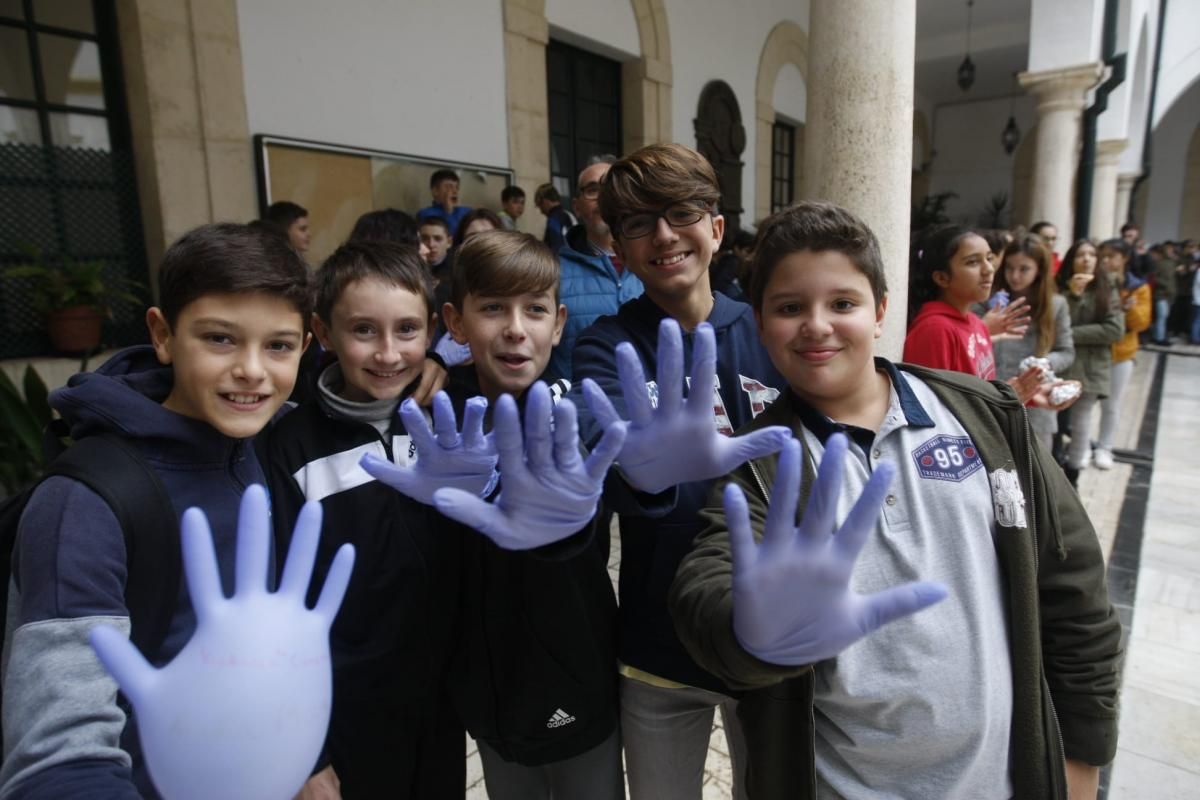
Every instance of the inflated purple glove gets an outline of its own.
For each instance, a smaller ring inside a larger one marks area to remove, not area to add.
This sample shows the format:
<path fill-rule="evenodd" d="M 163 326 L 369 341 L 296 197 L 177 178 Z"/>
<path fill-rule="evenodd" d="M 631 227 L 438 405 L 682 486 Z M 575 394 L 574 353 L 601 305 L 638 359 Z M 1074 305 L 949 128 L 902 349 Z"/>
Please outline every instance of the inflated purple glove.
<path fill-rule="evenodd" d="M 462 432 L 460 437 L 451 400 L 445 392 L 439 392 L 434 396 L 432 432 L 419 407 L 410 397 L 401 404 L 399 413 L 406 429 L 416 447 L 416 463 L 403 467 L 371 454 L 363 455 L 359 465 L 379 481 L 426 505 L 432 505 L 434 493 L 441 488 L 456 488 L 478 496 L 487 496 L 495 486 L 498 475 L 496 468 L 498 458 L 491 438 L 484 435 L 482 427 L 488 401 L 482 397 L 472 397 L 466 401 Z"/>
<path fill-rule="evenodd" d="M 605 476 L 625 437 L 625 424 L 619 421 L 608 426 L 586 461 L 581 457 L 575 406 L 565 398 L 554 405 L 547 385 L 538 381 L 527 392 L 524 436 L 516 403 L 510 395 L 502 395 L 496 404 L 493 435 L 499 454 L 501 491 L 491 504 L 474 494 L 450 487 L 434 492 L 434 504 L 440 512 L 482 533 L 506 550 L 527 550 L 560 541 L 582 530 L 595 515 Z"/>
<path fill-rule="evenodd" d="M 726 475 L 745 462 L 777 451 L 792 437 L 787 427 L 772 426 L 737 437 L 724 436 L 716 430 L 714 419 L 714 388 L 716 373 L 716 340 L 712 326 L 703 322 L 695 330 L 690 388 L 687 399 L 683 400 L 684 364 L 682 333 L 676 320 L 664 318 L 659 329 L 657 375 L 658 399 L 657 408 L 652 404 L 640 361 L 632 345 L 623 341 L 616 350 L 618 372 L 631 425 L 616 464 L 632 488 L 654 495 L 678 484 L 712 479 Z M 617 412 L 601 388 L 589 378 L 582 383 L 586 403 L 599 424 L 605 428 L 620 420 Z"/>
<path fill-rule="evenodd" d="M 196 631 L 181 652 L 165 667 L 155 670 L 126 637 L 109 626 L 97 626 L 90 637 L 95 651 L 137 711 L 138 731 L 151 779 L 163 797 L 172 800 L 237 797 L 287 800 L 301 790 L 320 754 L 330 718 L 332 686 L 329 630 L 344 596 L 354 559 L 353 547 L 346 543 L 336 553 L 315 608 L 306 608 L 306 598 L 318 546 L 322 515 L 320 503 L 308 502 L 299 515 L 282 580 L 276 593 L 267 591 L 271 534 L 267 495 L 261 486 L 250 486 L 244 493 L 239 513 L 235 596 L 225 598 L 206 516 L 196 507 L 186 510 L 181 525 L 183 558 L 189 593 L 197 621 Z"/>
<path fill-rule="evenodd" d="M 847 445 L 844 434 L 830 436 L 800 527 L 794 525 L 801 480 L 801 446 L 795 439 L 787 443 L 781 452 L 761 544 L 755 544 L 744 493 L 732 483 L 725 488 L 724 504 L 732 551 L 733 629 L 741 647 L 759 659 L 775 664 L 797 666 L 827 660 L 883 625 L 937 603 L 947 595 L 946 587 L 936 582 L 914 582 L 866 596 L 850 591 L 849 582 L 856 558 L 878 519 L 879 508 L 896 469 L 889 463 L 878 463 L 862 494 L 839 528 L 835 519 Z"/>

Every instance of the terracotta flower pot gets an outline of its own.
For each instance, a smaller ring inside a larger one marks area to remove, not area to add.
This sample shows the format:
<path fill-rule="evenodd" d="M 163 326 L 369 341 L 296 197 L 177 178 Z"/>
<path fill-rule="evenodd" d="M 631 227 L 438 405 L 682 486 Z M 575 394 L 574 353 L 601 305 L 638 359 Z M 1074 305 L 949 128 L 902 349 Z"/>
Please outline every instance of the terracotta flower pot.
<path fill-rule="evenodd" d="M 49 338 L 56 351 L 69 354 L 80 354 L 95 350 L 101 342 L 104 313 L 92 306 L 80 305 L 50 312 L 47 317 L 47 326 Z"/>

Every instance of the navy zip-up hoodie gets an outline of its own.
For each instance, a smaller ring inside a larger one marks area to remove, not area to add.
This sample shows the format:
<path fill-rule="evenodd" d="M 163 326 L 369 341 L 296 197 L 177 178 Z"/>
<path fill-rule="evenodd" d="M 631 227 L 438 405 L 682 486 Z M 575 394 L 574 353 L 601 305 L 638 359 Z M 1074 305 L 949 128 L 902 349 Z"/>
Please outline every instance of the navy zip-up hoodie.
<path fill-rule="evenodd" d="M 116 698 L 116 686 L 93 653 L 87 635 L 100 622 L 129 633 L 129 615 L 125 605 L 126 557 L 124 536 L 112 511 L 98 495 L 74 480 L 52 476 L 36 489 L 21 519 L 14 576 L 21 594 L 10 605 L 4 679 L 4 761 L 0 776 L 0 796 L 7 798 L 159 798 L 145 768 L 130 707 Z M 209 519 L 222 580 L 228 593 L 233 587 L 237 512 L 242 493 L 249 484 L 266 482 L 250 441 L 227 438 L 206 423 L 177 414 L 161 406 L 173 384 L 173 369 L 160 365 L 149 345 L 121 350 L 93 373 L 79 373 L 49 399 L 70 427 L 72 439 L 113 431 L 132 443 L 158 475 L 178 515 L 191 506 L 201 507 Z M 196 627 L 184 580 L 176 597 L 163 599 L 176 608 L 160 651 L 146 655 L 155 666 L 165 664 L 183 648 Z"/>
<path fill-rule="evenodd" d="M 678 639 L 667 608 L 667 594 L 680 561 L 689 551 L 694 537 L 706 527 L 699 516 L 713 481 L 685 483 L 675 489 L 674 505 L 665 515 L 652 510 L 661 506 L 662 496 L 635 495 L 621 480 L 610 477 L 604 498 L 620 515 L 622 558 L 619 582 L 619 658 L 623 664 L 682 684 L 730 694 L 725 684 L 693 662 Z M 708 320 L 716 332 L 718 388 L 714 397 L 714 421 L 719 431 L 729 436 L 766 408 L 785 384 L 760 345 L 751 307 L 717 292 Z M 578 410 L 581 438 L 591 448 L 603 433 L 580 396 L 583 378 L 595 380 L 624 418 L 628 419 L 617 371 L 615 349 L 620 342 L 630 342 L 635 347 L 648 383 L 656 376 L 658 328 L 666 313 L 645 294 L 623 305 L 615 316 L 603 317 L 580 335 L 573 355 L 575 383 L 570 395 Z M 693 334 L 684 334 L 685 375 L 691 372 Z"/>

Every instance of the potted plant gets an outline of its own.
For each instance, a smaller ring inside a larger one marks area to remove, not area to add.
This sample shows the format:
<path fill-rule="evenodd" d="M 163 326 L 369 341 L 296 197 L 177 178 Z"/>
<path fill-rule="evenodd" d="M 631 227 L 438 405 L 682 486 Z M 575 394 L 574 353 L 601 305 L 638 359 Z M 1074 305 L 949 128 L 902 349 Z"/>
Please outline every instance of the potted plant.
<path fill-rule="evenodd" d="M 64 353 L 88 353 L 100 346 L 103 322 L 113 302 L 120 299 L 139 302 L 139 298 L 131 290 L 138 285 L 123 278 L 114 282 L 106 281 L 104 274 L 106 263 L 101 260 L 83 260 L 65 256 L 53 261 L 47 260 L 37 248 L 26 248 L 30 262 L 5 269 L 6 277 L 30 279 L 34 307 L 45 316 L 49 338 L 56 351 Z"/>

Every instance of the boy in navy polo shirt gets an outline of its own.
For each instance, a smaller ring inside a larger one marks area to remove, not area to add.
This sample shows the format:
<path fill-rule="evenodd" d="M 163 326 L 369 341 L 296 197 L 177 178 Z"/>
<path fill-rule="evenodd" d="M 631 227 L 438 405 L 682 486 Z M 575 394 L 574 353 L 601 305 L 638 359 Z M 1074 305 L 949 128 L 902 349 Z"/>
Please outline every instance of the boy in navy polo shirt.
<path fill-rule="evenodd" d="M 694 659 L 743 694 L 740 711 L 748 746 L 751 797 L 1068 797 L 1096 797 L 1098 768 L 1115 754 L 1120 624 L 1108 600 L 1100 545 L 1076 494 L 1031 431 L 1025 410 L 1009 387 L 956 373 L 895 365 L 873 354 L 888 302 L 882 262 L 874 234 L 849 212 L 828 204 L 801 203 L 763 222 L 750 265 L 750 293 L 760 337 L 788 385 L 785 394 L 747 428 L 787 424 L 799 442 L 739 467 L 724 483 L 724 510 L 712 495 L 708 529 L 698 537 L 675 577 L 669 602 L 677 630 Z M 946 584 L 893 586 L 918 576 Z M 899 620 L 899 616 L 942 600 L 931 609 Z M 865 639 L 863 632 L 896 620 Z"/>

